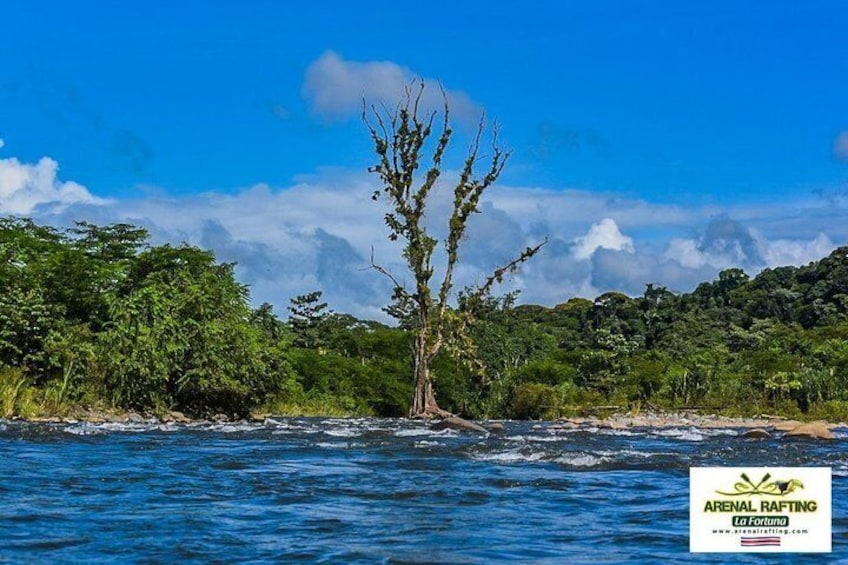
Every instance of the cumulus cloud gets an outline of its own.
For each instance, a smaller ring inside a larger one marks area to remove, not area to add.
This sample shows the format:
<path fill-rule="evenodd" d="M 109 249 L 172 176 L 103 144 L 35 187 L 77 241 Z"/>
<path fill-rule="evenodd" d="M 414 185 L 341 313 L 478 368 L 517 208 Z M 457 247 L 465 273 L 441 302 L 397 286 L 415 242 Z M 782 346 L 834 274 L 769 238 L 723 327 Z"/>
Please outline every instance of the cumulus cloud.
<path fill-rule="evenodd" d="M 848 131 L 843 131 L 838 134 L 833 143 L 833 155 L 836 160 L 844 162 L 848 162 Z"/>
<path fill-rule="evenodd" d="M 573 253 L 578 260 L 582 260 L 589 259 L 597 249 L 623 250 L 634 253 L 633 239 L 622 234 L 618 226 L 614 220 L 609 218 L 604 218 L 600 222 L 593 224 L 586 235 L 576 238 Z"/>
<path fill-rule="evenodd" d="M 429 108 L 442 108 L 439 82 L 435 79 L 422 77 L 408 68 L 389 61 L 371 61 L 363 62 L 346 60 L 333 51 L 327 51 L 308 67 L 302 88 L 302 92 L 314 114 L 328 120 L 338 120 L 360 115 L 363 98 L 370 104 L 394 106 L 414 81 L 421 79 L 425 85 L 423 105 Z M 474 119 L 479 116 L 481 109 L 462 91 L 444 89 L 453 115 L 461 119 Z"/>
<path fill-rule="evenodd" d="M 57 179 L 58 163 L 49 157 L 44 157 L 34 164 L 21 163 L 17 158 L 0 159 L 0 213 L 21 215 L 30 214 L 40 208 L 54 212 L 78 203 L 98 204 L 106 201 L 94 197 L 84 186 L 72 181 L 61 181 Z M 0 149 L 5 144 L 0 139 Z"/>
<path fill-rule="evenodd" d="M 785 239 L 769 239 L 757 233 L 757 242 L 765 265 L 771 267 L 786 265 L 803 265 L 820 259 L 830 253 L 837 246 L 825 233 L 819 233 L 813 240 Z"/>
<path fill-rule="evenodd" d="M 661 284 L 675 291 L 688 291 L 727 267 L 740 267 L 753 275 L 764 267 L 804 264 L 827 255 L 837 244 L 848 242 L 848 209 L 837 207 L 802 208 L 788 215 L 785 206 L 729 210 L 716 216 L 716 209 L 662 205 L 607 193 L 498 186 L 484 197 L 481 214 L 472 215 L 455 279 L 456 287 L 478 283 L 495 267 L 511 259 L 522 248 L 548 237 L 550 242 L 501 290 L 522 290 L 521 301 L 553 305 L 575 296 L 593 297 L 610 289 L 639 295 L 647 283 Z M 126 221 L 148 228 L 154 243 L 191 243 L 214 250 L 219 260 L 237 263 L 237 277 L 250 286 L 254 303 L 271 302 L 282 316 L 290 297 L 320 289 L 334 309 L 370 319 L 387 319 L 381 311 L 391 293 L 391 282 L 369 267 L 372 251 L 376 261 L 407 283 L 413 282 L 405 270 L 398 243 L 389 241 L 383 220 L 384 202 L 372 202 L 373 178 L 363 173 L 324 171 L 297 179 L 291 186 L 276 187 L 260 184 L 231 194 L 209 193 L 177 197 L 156 193 L 143 198 L 106 201 L 95 197 L 79 184 L 57 180 L 57 164 L 48 157 L 29 165 L 12 158 L 0 160 L 0 212 L 32 215 L 39 221 L 66 226 L 76 219 L 102 223 Z M 450 208 L 453 173 L 447 172 L 432 193 L 435 199 L 427 221 L 437 234 L 445 233 L 438 219 Z M 444 255 L 439 251 L 433 264 L 443 265 Z"/>
<path fill-rule="evenodd" d="M 774 267 L 784 265 L 802 265 L 819 259 L 828 254 L 836 245 L 832 239 L 821 231 L 809 240 L 802 237 L 788 238 L 776 237 L 774 233 L 767 235 L 761 230 L 747 227 L 738 221 L 723 216 L 711 219 L 699 238 L 672 238 L 662 256 L 663 260 L 673 261 L 688 269 L 699 270 L 706 267 L 718 270 L 733 267 L 740 267 L 754 273 L 765 267 Z"/>
<path fill-rule="evenodd" d="M 669 243 L 667 248 L 663 255 L 664 259 L 675 261 L 682 266 L 689 269 L 699 269 L 708 263 L 707 255 L 700 250 L 698 241 L 692 239 L 678 238 L 673 238 Z"/>

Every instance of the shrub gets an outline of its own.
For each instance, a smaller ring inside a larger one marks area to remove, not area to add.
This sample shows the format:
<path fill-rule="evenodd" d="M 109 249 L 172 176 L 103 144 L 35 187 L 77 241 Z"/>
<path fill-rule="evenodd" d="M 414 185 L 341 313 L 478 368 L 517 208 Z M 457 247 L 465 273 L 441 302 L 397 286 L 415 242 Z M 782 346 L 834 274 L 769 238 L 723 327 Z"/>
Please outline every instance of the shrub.
<path fill-rule="evenodd" d="M 559 415 L 560 405 L 560 395 L 554 387 L 538 383 L 526 383 L 516 387 L 512 394 L 509 408 L 511 417 L 517 419 L 553 419 Z"/>

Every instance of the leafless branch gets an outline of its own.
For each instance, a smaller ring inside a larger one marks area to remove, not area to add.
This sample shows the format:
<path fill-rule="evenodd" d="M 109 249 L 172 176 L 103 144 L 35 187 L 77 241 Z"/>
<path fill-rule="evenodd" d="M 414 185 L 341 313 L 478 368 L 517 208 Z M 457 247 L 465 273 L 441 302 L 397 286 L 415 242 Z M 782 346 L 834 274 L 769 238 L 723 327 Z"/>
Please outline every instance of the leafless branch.
<path fill-rule="evenodd" d="M 392 273 L 380 265 L 375 262 L 374 255 L 374 249 L 372 245 L 370 259 L 370 264 L 365 270 L 372 269 L 386 277 L 391 281 L 394 287 L 395 291 L 408 298 L 411 296 L 409 294 L 405 289 L 404 285 L 400 283 Z"/>
<path fill-rule="evenodd" d="M 548 243 L 548 237 L 543 242 L 533 247 L 528 247 L 522 251 L 519 256 L 505 265 L 498 268 L 486 279 L 484 283 L 469 294 L 469 298 L 473 300 L 480 299 L 491 291 L 492 286 L 496 283 L 502 282 L 505 275 L 516 272 L 519 266 L 535 255 L 542 247 Z"/>

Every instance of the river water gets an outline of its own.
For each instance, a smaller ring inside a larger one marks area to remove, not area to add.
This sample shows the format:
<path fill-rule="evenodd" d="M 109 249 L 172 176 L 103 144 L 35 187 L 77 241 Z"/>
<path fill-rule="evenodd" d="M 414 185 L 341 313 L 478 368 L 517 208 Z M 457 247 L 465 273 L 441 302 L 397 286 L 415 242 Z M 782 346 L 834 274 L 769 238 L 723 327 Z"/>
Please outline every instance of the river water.
<path fill-rule="evenodd" d="M 688 467 L 693 466 L 831 466 L 833 470 L 833 554 L 802 557 L 802 562 L 848 562 L 848 431 L 829 442 L 778 439 L 762 441 L 737 440 L 735 430 L 557 430 L 524 422 L 507 422 L 505 433 L 484 437 L 428 429 L 424 423 L 385 419 L 274 419 L 255 424 L 33 424 L 0 420 L 0 563 L 500 563 L 582 563 L 799 562 L 799 556 L 688 554 Z"/>

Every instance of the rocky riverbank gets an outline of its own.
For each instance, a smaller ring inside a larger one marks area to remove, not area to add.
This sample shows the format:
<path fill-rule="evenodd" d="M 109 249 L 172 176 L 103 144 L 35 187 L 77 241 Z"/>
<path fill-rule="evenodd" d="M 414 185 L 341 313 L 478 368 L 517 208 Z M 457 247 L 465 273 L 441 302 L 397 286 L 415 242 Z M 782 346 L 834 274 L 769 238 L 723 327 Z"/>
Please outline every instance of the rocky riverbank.
<path fill-rule="evenodd" d="M 584 418 L 563 418 L 549 425 L 549 429 L 603 429 L 624 430 L 634 428 L 671 428 L 692 427 L 702 429 L 740 429 L 739 437 L 754 439 L 765 439 L 781 433 L 788 436 L 821 439 L 833 439 L 832 429 L 848 427 L 845 422 L 835 423 L 823 421 L 806 422 L 769 415 L 752 418 L 734 418 L 717 415 L 690 413 L 645 413 L 640 415 L 624 414 L 615 414 L 605 418 L 590 417 Z"/>
<path fill-rule="evenodd" d="M 75 424 L 83 422 L 93 424 L 113 423 L 156 424 L 161 423 L 182 424 L 208 422 L 232 422 L 241 420 L 224 414 L 218 414 L 208 418 L 192 418 L 179 411 L 170 411 L 159 415 L 147 414 L 140 414 L 136 412 L 103 411 L 90 409 L 77 409 L 64 416 L 53 415 L 41 416 L 21 419 L 35 423 L 56 423 Z M 260 422 L 271 414 L 255 414 L 244 420 Z"/>
<path fill-rule="evenodd" d="M 822 421 L 806 422 L 771 415 L 749 418 L 735 418 L 717 415 L 682 412 L 656 413 L 652 412 L 636 414 L 619 413 L 604 417 L 571 417 L 535 424 L 535 429 L 562 430 L 581 430 L 589 432 L 604 429 L 615 430 L 681 428 L 712 429 L 739 429 L 739 437 L 753 439 L 765 439 L 779 435 L 826 439 L 833 439 L 833 429 L 843 428 L 848 430 L 848 424 Z M 192 418 L 179 411 L 171 411 L 157 415 L 85 409 L 79 409 L 65 416 L 46 416 L 26 419 L 32 422 L 73 424 L 84 422 L 95 424 L 108 423 L 163 423 L 182 424 L 206 422 L 222 422 L 243 421 L 262 422 L 275 415 L 267 413 L 255 413 L 244 419 L 233 418 L 223 414 L 201 419 Z M 501 420 L 475 423 L 459 418 L 448 418 L 433 422 L 431 427 L 437 430 L 451 428 L 466 432 L 497 433 L 505 430 Z"/>

